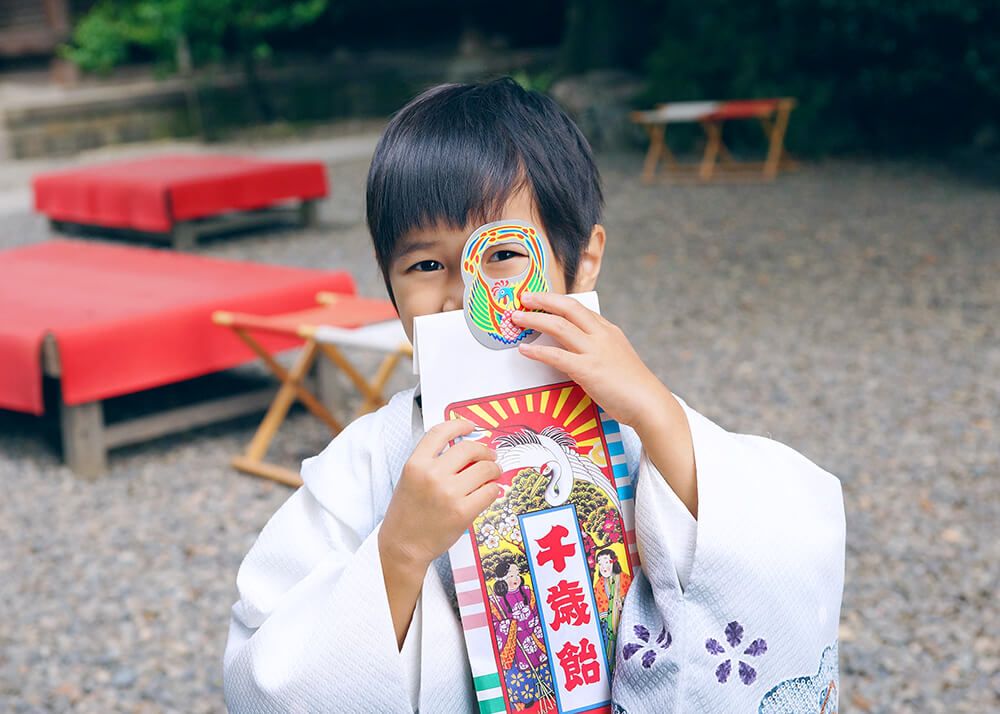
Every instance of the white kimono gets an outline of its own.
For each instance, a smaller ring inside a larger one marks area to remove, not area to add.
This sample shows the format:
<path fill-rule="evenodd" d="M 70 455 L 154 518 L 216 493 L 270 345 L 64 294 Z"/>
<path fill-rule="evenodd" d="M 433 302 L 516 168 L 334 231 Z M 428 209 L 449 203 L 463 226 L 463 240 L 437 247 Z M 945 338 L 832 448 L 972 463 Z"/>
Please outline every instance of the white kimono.
<path fill-rule="evenodd" d="M 699 499 L 697 525 L 643 453 L 636 435 L 623 425 L 623 440 L 635 487 L 636 534 L 642 566 L 625 599 L 618 639 L 613 691 L 615 712 L 707 712 L 777 714 L 832 714 L 838 710 L 837 634 L 844 573 L 845 524 L 840 481 L 789 448 L 765 438 L 728 433 L 683 404 L 694 440 Z M 321 454 L 303 463 L 303 485 L 269 521 L 240 568 L 224 664 L 225 698 L 231 712 L 475 712 L 476 703 L 447 553 L 429 568 L 402 653 L 397 649 L 377 548 L 378 529 L 404 464 L 423 433 L 412 390 L 397 394 L 387 406 L 350 424 Z"/>

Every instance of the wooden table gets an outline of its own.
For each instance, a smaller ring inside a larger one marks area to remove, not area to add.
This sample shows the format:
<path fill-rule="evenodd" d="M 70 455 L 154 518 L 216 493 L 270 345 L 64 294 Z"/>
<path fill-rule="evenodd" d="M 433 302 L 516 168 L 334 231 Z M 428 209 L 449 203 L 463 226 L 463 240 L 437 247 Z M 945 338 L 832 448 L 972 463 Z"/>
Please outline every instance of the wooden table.
<path fill-rule="evenodd" d="M 632 112 L 631 119 L 646 129 L 650 139 L 650 145 L 645 159 L 642 176 L 645 182 L 654 181 L 660 160 L 664 159 L 667 165 L 667 177 L 674 179 L 690 179 L 706 182 L 720 176 L 728 178 L 739 177 L 768 181 L 774 180 L 781 168 L 794 169 L 795 163 L 786 155 L 784 141 L 790 114 L 797 102 L 791 98 L 766 99 L 722 101 L 676 102 L 660 104 L 653 110 Z M 724 122 L 749 119 L 758 121 L 768 141 L 768 148 L 765 160 L 761 162 L 737 161 L 724 144 L 722 134 Z M 699 123 L 707 136 L 701 161 L 694 165 L 679 163 L 666 143 L 666 127 L 672 123 Z"/>

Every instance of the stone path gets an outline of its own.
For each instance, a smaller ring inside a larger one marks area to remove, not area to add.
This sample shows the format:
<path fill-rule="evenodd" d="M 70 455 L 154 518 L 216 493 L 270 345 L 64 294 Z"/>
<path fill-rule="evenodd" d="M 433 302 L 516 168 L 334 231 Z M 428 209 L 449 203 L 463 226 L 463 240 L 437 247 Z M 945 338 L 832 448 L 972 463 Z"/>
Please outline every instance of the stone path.
<path fill-rule="evenodd" d="M 732 430 L 767 434 L 791 445 L 843 479 L 849 527 L 847 581 L 841 631 L 842 711 L 916 714 L 996 711 L 1000 702 L 1000 616 L 997 611 L 1000 504 L 1000 191 L 912 165 L 831 162 L 809 167 L 772 185 L 695 187 L 645 186 L 637 181 L 641 156 L 601 157 L 607 196 L 608 254 L 600 288 L 605 315 L 622 326 L 657 373 L 694 406 Z M 233 472 L 226 461 L 250 437 L 253 419 L 113 452 L 111 474 L 94 484 L 77 480 L 60 465 L 47 422 L 0 411 L 0 599 L 8 616 L 0 634 L 0 711 L 211 712 L 221 711 L 221 659 L 237 566 L 266 520 L 290 494 L 285 488 Z M 315 147 L 287 147 L 297 155 L 323 155 L 330 163 L 333 197 L 323 205 L 321 229 L 257 234 L 208 242 L 205 254 L 353 270 L 364 295 L 383 294 L 362 218 L 367 148 L 358 139 L 343 155 L 317 154 Z M 22 178 L 10 166 L 0 167 L 0 248 L 46 240 L 46 222 L 28 212 Z M 289 465 L 322 449 L 328 438 L 314 421 L 301 414 L 289 421 L 272 456 Z"/>

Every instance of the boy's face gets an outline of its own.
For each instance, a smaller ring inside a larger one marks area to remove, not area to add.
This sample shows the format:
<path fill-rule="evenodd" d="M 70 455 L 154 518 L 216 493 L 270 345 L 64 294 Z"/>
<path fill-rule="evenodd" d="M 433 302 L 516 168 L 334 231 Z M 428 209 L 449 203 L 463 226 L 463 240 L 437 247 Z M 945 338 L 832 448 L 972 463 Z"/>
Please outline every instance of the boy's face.
<path fill-rule="evenodd" d="M 403 326 L 411 342 L 414 317 L 462 308 L 464 289 L 461 266 L 462 253 L 468 237 L 480 224 L 472 223 L 460 229 L 442 224 L 412 231 L 401 238 L 398 250 L 389 267 L 389 280 Z M 484 270 L 493 277 L 513 276 L 524 270 L 528 261 L 527 253 L 519 246 L 505 245 L 486 253 L 483 259 Z M 596 249 L 596 259 L 588 258 L 589 252 L 594 252 L 595 237 L 584 253 L 573 288 L 578 291 L 592 290 L 599 270 L 604 240 L 603 228 L 595 225 L 595 232 L 600 234 Z M 540 227 L 544 226 L 529 191 L 522 190 L 513 194 L 500 212 L 500 218 L 526 221 Z M 567 290 L 563 265 L 555 256 L 548 238 L 543 237 L 550 257 L 546 275 L 550 291 L 565 294 Z"/>

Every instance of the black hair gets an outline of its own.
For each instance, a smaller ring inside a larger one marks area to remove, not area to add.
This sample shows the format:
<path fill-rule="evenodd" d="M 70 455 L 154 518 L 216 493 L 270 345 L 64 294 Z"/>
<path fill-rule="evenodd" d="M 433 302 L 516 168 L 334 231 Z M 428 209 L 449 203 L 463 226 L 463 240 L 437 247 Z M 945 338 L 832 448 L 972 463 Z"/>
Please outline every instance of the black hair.
<path fill-rule="evenodd" d="M 524 89 L 509 77 L 478 84 L 445 84 L 426 90 L 393 115 L 376 147 L 367 179 L 367 219 L 377 259 L 391 297 L 389 268 L 400 238 L 413 229 L 427 228 L 439 222 L 459 229 L 474 221 L 478 225 L 505 217 L 498 214 L 507 200 L 522 187 L 530 190 L 555 256 L 563 267 L 568 287 L 574 283 L 581 253 L 588 242 L 594 225 L 601 222 L 603 199 L 600 178 L 589 144 L 575 124 L 551 97 Z"/>
<path fill-rule="evenodd" d="M 496 580 L 493 586 L 494 594 L 501 598 L 501 602 L 509 618 L 512 615 L 510 606 L 505 597 L 509 591 L 509 586 L 503 578 L 507 575 L 511 567 L 517 566 L 520 570 L 520 565 L 514 558 L 508 557 L 504 557 L 496 567 L 494 573 Z M 522 598 L 525 603 L 530 602 L 530 594 L 525 584 L 523 575 L 520 575 L 519 591 Z"/>
<path fill-rule="evenodd" d="M 603 555 L 609 555 L 613 562 L 613 574 L 620 574 L 622 570 L 618 557 L 614 550 L 606 548 L 599 551 L 596 555 L 595 562 Z"/>

